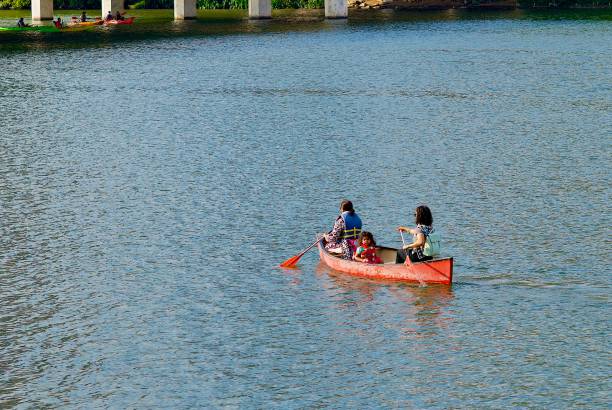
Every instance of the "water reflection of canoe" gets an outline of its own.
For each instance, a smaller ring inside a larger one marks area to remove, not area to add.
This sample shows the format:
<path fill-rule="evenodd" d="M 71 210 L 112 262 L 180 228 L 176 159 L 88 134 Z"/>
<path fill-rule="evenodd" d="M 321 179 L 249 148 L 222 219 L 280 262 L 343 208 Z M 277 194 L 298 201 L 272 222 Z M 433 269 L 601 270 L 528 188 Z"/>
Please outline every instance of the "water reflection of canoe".
<path fill-rule="evenodd" d="M 104 21 L 104 25 L 117 25 L 132 24 L 135 18 L 136 17 L 130 17 L 123 20 L 110 20 Z"/>
<path fill-rule="evenodd" d="M 65 26 L 59 31 L 66 32 L 78 32 L 87 30 L 92 28 L 92 26 L 88 25 L 84 26 L 80 26 L 68 25 L 69 26 Z"/>
<path fill-rule="evenodd" d="M 59 32 L 60 30 L 53 26 L 30 26 L 26 27 L 0 27 L 0 31 L 28 31 L 49 32 Z"/>
<path fill-rule="evenodd" d="M 352 275 L 372 279 L 380 279 L 393 281 L 427 283 L 438 284 L 451 284 L 452 280 L 453 258 L 440 258 L 425 262 L 413 263 L 408 267 L 402 263 L 395 263 L 396 259 L 397 249 L 385 247 L 377 247 L 377 253 L 383 261 L 383 264 L 368 264 L 349 260 L 345 260 L 327 251 L 324 247 L 321 240 L 318 244 L 320 259 L 332 269 Z"/>

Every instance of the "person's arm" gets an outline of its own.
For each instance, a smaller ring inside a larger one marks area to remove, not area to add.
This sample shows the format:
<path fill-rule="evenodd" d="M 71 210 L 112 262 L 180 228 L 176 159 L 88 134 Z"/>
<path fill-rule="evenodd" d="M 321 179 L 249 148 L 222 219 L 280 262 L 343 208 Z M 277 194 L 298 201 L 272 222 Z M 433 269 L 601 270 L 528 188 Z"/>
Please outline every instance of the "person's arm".
<path fill-rule="evenodd" d="M 327 234 L 325 234 L 325 240 L 328 242 L 338 242 L 341 233 L 344 228 L 344 222 L 342 218 L 338 218 L 335 222 L 333 228 L 331 232 Z"/>
<path fill-rule="evenodd" d="M 362 255 L 364 251 L 364 249 L 360 247 L 358 247 L 353 257 L 353 259 L 360 262 L 364 262 L 365 258 L 362 257 Z"/>
<path fill-rule="evenodd" d="M 403 247 L 403 249 L 411 249 L 423 247 L 425 243 L 425 236 L 423 233 L 419 232 L 416 236 L 416 240 L 413 242 Z"/>
<path fill-rule="evenodd" d="M 415 229 L 408 227 L 403 226 L 399 226 L 395 229 L 398 231 L 403 232 L 407 232 L 413 235 L 417 234 L 418 231 Z"/>

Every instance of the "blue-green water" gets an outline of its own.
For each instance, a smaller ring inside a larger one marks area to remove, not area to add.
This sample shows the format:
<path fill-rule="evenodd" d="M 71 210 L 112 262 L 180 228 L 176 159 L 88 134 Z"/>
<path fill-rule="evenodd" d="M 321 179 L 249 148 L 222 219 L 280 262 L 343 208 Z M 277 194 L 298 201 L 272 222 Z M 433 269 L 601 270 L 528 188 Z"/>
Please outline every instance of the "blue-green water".
<path fill-rule="evenodd" d="M 384 12 L 360 15 L 344 23 L 292 19 L 260 23 L 241 21 L 178 25 L 170 22 L 80 33 L 0 37 L 0 407 L 145 408 L 379 408 L 610 408 L 610 165 L 612 125 L 612 24 L 604 19 L 528 19 L 512 13 L 448 18 L 449 13 L 407 14 Z M 282 271 L 275 266 L 309 244 L 316 233 L 330 228 L 340 200 L 349 197 L 380 244 L 398 245 L 397 224 L 410 224 L 415 204 L 429 203 L 447 253 L 456 257 L 453 287 L 386 284 L 352 278 L 320 266 L 315 251 L 301 259 L 299 271 Z"/>

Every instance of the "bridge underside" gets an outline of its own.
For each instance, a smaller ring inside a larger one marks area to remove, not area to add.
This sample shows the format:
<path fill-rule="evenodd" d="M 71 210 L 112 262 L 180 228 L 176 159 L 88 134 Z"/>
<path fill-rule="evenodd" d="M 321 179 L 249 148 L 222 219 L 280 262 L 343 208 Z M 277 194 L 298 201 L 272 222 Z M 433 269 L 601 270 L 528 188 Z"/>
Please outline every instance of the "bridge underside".
<path fill-rule="evenodd" d="M 53 0 L 32 0 L 31 4 L 32 12 L 32 20 L 38 21 L 54 19 Z M 192 19 L 196 18 L 196 0 L 174 0 L 174 16 L 176 20 Z M 254 19 L 270 19 L 272 10 L 271 0 L 249 0 L 249 18 Z M 326 18 L 347 18 L 348 14 L 348 4 L 347 0 L 325 0 L 325 14 Z M 124 0 L 102 0 L 102 17 L 106 16 L 110 10 L 113 15 L 118 12 L 124 13 Z"/>

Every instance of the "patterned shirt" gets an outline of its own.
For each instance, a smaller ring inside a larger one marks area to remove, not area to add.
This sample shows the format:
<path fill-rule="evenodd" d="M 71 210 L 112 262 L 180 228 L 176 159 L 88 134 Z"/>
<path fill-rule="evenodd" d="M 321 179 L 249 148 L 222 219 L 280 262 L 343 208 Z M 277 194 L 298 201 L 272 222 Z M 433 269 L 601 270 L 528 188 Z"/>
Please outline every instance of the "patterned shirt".
<path fill-rule="evenodd" d="M 325 235 L 326 243 L 325 248 L 328 249 L 338 248 L 342 248 L 343 254 L 342 258 L 348 260 L 352 259 L 353 251 L 351 245 L 346 239 L 342 239 L 342 233 L 346 227 L 343 217 L 338 217 L 335 222 L 332 230 L 329 234 Z"/>
<path fill-rule="evenodd" d="M 427 238 L 434 230 L 432 226 L 428 226 L 420 224 L 416 226 L 416 230 L 418 231 L 414 236 L 413 234 L 414 241 L 416 241 L 419 233 L 421 233 L 425 236 L 425 240 L 426 242 Z M 423 253 L 424 249 L 424 245 L 416 249 L 415 247 L 413 250 L 419 259 L 421 259 L 425 257 Z"/>

